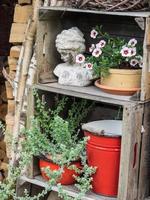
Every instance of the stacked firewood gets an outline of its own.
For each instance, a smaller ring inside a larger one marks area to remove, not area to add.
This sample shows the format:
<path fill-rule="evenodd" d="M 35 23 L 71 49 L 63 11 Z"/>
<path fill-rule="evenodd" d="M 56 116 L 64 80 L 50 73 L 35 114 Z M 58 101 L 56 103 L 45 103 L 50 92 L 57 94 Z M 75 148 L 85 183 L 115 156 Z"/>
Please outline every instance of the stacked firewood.
<path fill-rule="evenodd" d="M 13 88 L 16 77 L 17 65 L 21 50 L 22 44 L 24 42 L 25 34 L 28 25 L 28 21 L 29 19 L 32 15 L 33 7 L 32 2 L 35 2 L 31 0 L 18 0 L 18 2 L 15 7 L 14 12 L 13 22 L 11 27 L 11 31 L 9 41 L 13 45 L 10 50 L 10 54 L 8 58 L 9 71 L 8 76 L 6 74 L 6 76 L 8 80 L 5 84 L 6 86 L 6 91 L 8 102 L 8 111 L 6 117 L 6 129 L 5 140 L 7 144 L 7 153 L 9 158 L 10 158 L 11 150 L 11 141 L 14 123 L 15 108 L 15 104 L 14 93 Z"/>

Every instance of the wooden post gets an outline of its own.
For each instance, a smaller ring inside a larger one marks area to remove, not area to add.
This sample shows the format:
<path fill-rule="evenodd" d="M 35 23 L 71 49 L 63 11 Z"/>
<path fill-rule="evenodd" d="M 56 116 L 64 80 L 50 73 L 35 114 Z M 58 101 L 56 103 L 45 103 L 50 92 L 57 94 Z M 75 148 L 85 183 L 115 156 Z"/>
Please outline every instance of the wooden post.
<path fill-rule="evenodd" d="M 139 163 L 139 158 L 141 146 L 141 130 L 142 126 L 143 110 L 143 105 L 130 105 L 124 107 L 123 120 L 123 131 L 121 149 L 121 160 L 119 182 L 119 187 L 118 192 L 119 190 L 118 196 L 118 200 L 135 200 L 137 199 L 138 187 L 138 183 Z"/>
<path fill-rule="evenodd" d="M 150 99 L 150 94 L 149 73 L 147 72 L 150 72 L 150 18 L 146 18 L 146 26 L 144 42 L 143 49 L 143 68 L 142 73 L 141 90 L 141 100 L 143 101 L 149 99 Z"/>
<path fill-rule="evenodd" d="M 142 137 L 141 157 L 140 164 L 139 182 L 138 191 L 138 200 L 143 200 L 146 198 L 144 197 L 150 196 L 150 176 L 150 102 L 149 102 L 145 104 L 144 113 L 143 123 L 144 131 Z"/>

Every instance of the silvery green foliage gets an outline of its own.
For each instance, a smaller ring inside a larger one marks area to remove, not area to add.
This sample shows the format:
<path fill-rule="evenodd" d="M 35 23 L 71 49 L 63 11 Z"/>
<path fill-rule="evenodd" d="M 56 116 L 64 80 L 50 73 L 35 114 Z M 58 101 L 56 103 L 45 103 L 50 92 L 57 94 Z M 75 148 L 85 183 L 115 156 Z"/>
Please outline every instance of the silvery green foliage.
<path fill-rule="evenodd" d="M 64 167 L 68 167 L 73 169 L 77 172 L 83 176 L 74 178 L 78 181 L 77 182 L 76 187 L 80 190 L 78 196 L 74 198 L 77 200 L 81 199 L 84 195 L 91 187 L 91 182 L 92 180 L 91 175 L 95 172 L 95 168 L 89 167 L 86 163 L 85 146 L 88 138 L 78 139 L 78 127 L 82 119 L 86 117 L 87 114 L 93 105 L 89 105 L 87 101 L 83 100 L 80 102 L 74 102 L 68 112 L 68 115 L 66 119 L 64 119 L 59 115 L 64 109 L 68 99 L 66 98 L 61 99 L 54 110 L 45 110 L 45 103 L 41 102 L 36 92 L 35 94 L 36 100 L 36 112 L 35 116 L 32 120 L 30 129 L 27 129 L 21 132 L 20 136 L 25 138 L 22 142 L 22 151 L 20 154 L 20 159 L 18 163 L 18 166 L 14 168 L 10 168 L 10 176 L 6 179 L 5 183 L 0 183 L 0 199 L 7 200 L 10 198 L 16 200 L 38 200 L 45 195 L 48 191 L 52 190 L 52 186 L 57 184 L 59 191 L 59 196 L 64 198 L 66 200 L 70 200 L 73 198 L 68 196 L 61 185 L 57 183 L 58 178 L 62 175 Z M 29 164 L 32 157 L 35 156 L 45 155 L 49 153 L 52 157 L 52 161 L 60 165 L 60 169 L 57 171 L 52 171 L 48 168 L 44 170 L 50 178 L 48 182 L 48 186 L 39 194 L 31 197 L 26 190 L 23 197 L 17 197 L 15 193 L 15 186 L 17 179 L 20 175 L 22 171 Z M 82 169 L 78 169 L 71 163 L 77 159 L 81 160 L 83 165 Z M 61 156 L 57 157 L 61 154 Z"/>

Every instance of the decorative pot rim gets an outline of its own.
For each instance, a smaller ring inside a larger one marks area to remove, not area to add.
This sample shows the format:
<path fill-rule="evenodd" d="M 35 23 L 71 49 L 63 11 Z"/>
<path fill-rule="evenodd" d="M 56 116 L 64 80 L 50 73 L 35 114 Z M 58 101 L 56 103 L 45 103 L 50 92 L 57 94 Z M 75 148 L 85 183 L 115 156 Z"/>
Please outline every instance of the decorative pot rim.
<path fill-rule="evenodd" d="M 110 68 L 109 71 L 111 74 L 128 74 L 126 75 L 131 74 L 137 74 L 141 75 L 142 73 L 142 69 L 124 69 Z"/>
<path fill-rule="evenodd" d="M 95 86 L 96 86 L 102 89 L 110 90 L 115 91 L 113 90 L 117 91 L 130 92 L 134 92 L 135 91 L 136 92 L 141 90 L 141 88 L 117 88 L 111 87 L 104 85 L 102 85 L 100 79 L 99 79 L 95 81 Z"/>

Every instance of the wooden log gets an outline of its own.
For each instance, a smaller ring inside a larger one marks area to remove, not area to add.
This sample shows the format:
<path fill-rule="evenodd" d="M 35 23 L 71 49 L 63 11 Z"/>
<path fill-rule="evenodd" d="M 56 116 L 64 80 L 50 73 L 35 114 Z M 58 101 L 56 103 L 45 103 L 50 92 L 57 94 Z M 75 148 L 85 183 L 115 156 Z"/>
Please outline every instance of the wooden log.
<path fill-rule="evenodd" d="M 13 58 L 11 57 L 18 58 L 19 58 L 20 53 L 21 49 L 21 45 L 19 45 L 11 47 L 10 52 L 10 57 Z"/>
<path fill-rule="evenodd" d="M 12 43 L 22 43 L 24 41 L 26 26 L 28 25 L 24 23 L 25 24 L 21 23 L 13 23 L 11 29 L 10 37 L 9 42 Z"/>
<path fill-rule="evenodd" d="M 13 100 L 8 100 L 8 113 L 14 115 L 15 113 L 15 101 Z"/>
<path fill-rule="evenodd" d="M 7 99 L 14 99 L 13 94 L 13 89 L 9 82 L 7 80 L 5 83 L 6 87 L 6 91 Z"/>
<path fill-rule="evenodd" d="M 9 69 L 11 71 L 15 71 L 16 69 L 18 59 L 14 57 L 10 57 L 9 55 L 8 59 Z"/>
<path fill-rule="evenodd" d="M 2 101 L 5 102 L 7 102 L 7 99 L 6 90 L 3 90 L 0 96 Z M 0 102 L 0 104 L 1 104 L 1 103 Z"/>
<path fill-rule="evenodd" d="M 5 117 L 7 113 L 7 104 L 1 104 L 0 107 L 0 120 L 5 121 Z"/>
<path fill-rule="evenodd" d="M 18 2 L 20 5 L 31 4 L 32 2 L 32 0 L 18 0 Z"/>
<path fill-rule="evenodd" d="M 4 102 L 7 102 L 6 87 L 5 84 L 4 86 L 3 84 L 1 87 L 0 99 Z M 0 102 L 0 104 L 1 104 L 1 103 Z"/>
<path fill-rule="evenodd" d="M 6 143 L 4 141 L 0 141 L 0 149 L 4 151 L 5 153 L 6 151 Z"/>
<path fill-rule="evenodd" d="M 5 158 L 6 154 L 6 152 L 0 149 L 0 160 L 3 160 Z"/>
<path fill-rule="evenodd" d="M 27 23 L 30 16 L 31 18 L 33 10 L 33 9 L 32 5 L 29 5 L 21 6 L 17 4 L 15 7 L 14 18 L 14 22 L 17 23 Z"/>
<path fill-rule="evenodd" d="M 9 76 L 11 80 L 14 80 L 16 75 L 16 72 L 14 71 L 9 71 Z"/>
<path fill-rule="evenodd" d="M 0 105 L 3 103 L 1 97 L 0 99 Z"/>

